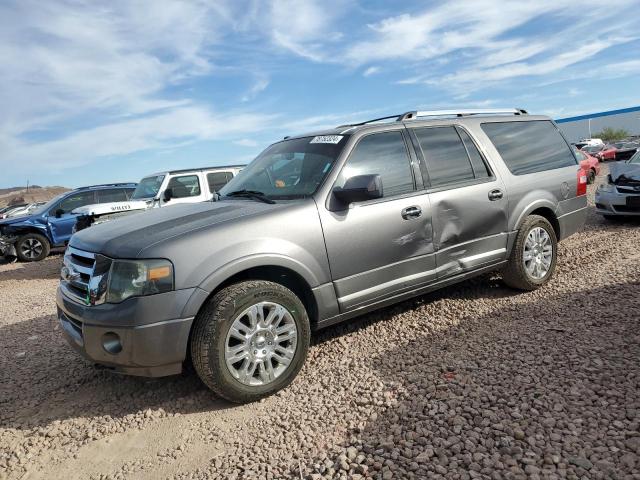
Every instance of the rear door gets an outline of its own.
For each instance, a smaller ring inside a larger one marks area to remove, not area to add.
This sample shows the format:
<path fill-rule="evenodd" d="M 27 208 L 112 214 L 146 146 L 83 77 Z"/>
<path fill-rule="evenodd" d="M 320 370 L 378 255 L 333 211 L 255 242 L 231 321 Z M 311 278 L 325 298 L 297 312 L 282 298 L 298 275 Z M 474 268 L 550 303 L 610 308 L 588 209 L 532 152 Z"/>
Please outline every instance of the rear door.
<path fill-rule="evenodd" d="M 493 171 L 468 132 L 460 126 L 444 126 L 411 128 L 412 137 L 426 165 L 425 182 L 428 186 L 429 197 L 433 214 L 434 240 L 438 278 L 444 278 L 504 260 L 506 256 L 507 238 L 507 197 L 503 183 Z"/>
<path fill-rule="evenodd" d="M 116 189 L 102 189 L 97 191 L 97 195 L 98 203 L 103 203 L 124 202 L 128 200 L 128 196 L 124 188 L 118 188 Z"/>
<path fill-rule="evenodd" d="M 48 220 L 48 224 L 52 240 L 54 245 L 62 245 L 68 241 L 72 234 L 73 227 L 76 221 L 77 215 L 70 213 L 75 209 L 80 207 L 97 203 L 95 191 L 80 191 L 82 192 L 73 193 L 63 199 L 49 211 Z"/>
<path fill-rule="evenodd" d="M 340 211 L 331 211 L 327 208 L 319 208 L 332 275 L 341 311 L 348 311 L 410 289 L 435 279 L 435 261 L 432 242 L 431 209 L 428 197 L 424 189 L 415 158 L 404 129 L 369 134 L 361 137 L 353 148 L 333 187 L 341 187 L 348 178 L 355 175 L 378 174 L 382 181 L 384 198 L 354 203 Z"/>

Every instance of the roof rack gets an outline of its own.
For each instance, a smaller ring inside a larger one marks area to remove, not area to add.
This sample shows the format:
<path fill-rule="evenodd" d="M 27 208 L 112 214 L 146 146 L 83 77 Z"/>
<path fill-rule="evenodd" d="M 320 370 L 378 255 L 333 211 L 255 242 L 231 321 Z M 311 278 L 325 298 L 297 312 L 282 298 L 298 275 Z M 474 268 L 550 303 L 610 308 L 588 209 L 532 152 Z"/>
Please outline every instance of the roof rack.
<path fill-rule="evenodd" d="M 171 170 L 167 172 L 170 174 L 182 173 L 191 172 L 197 172 L 207 170 L 219 169 L 238 168 L 243 168 L 247 166 L 247 164 L 236 164 L 232 165 L 225 165 L 205 167 L 200 167 L 185 169 L 181 169 Z"/>
<path fill-rule="evenodd" d="M 121 182 L 119 183 L 113 183 L 101 184 L 79 187 L 75 190 L 82 190 L 92 188 L 105 187 L 109 187 L 130 186 L 134 186 L 137 184 L 134 182 Z"/>
<path fill-rule="evenodd" d="M 356 127 L 385 120 L 403 121 L 429 117 L 460 117 L 476 115 L 525 115 L 529 114 L 526 110 L 517 108 L 505 109 L 485 109 L 449 110 L 417 111 L 412 111 L 400 114 L 382 117 L 357 123 L 341 125 L 335 128 Z"/>

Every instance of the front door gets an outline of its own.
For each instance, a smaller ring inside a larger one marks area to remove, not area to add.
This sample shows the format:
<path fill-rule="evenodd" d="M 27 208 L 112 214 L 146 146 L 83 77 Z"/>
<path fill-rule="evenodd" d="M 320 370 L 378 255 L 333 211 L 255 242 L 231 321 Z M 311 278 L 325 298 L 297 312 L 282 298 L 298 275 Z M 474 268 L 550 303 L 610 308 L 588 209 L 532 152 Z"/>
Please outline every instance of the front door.
<path fill-rule="evenodd" d="M 429 196 L 433 213 L 434 242 L 437 253 L 436 260 L 439 278 L 444 278 L 498 262 L 506 258 L 507 236 L 507 196 L 504 185 L 487 163 L 469 134 L 462 128 L 452 126 L 411 128 L 420 152 L 425 158 Z"/>
<path fill-rule="evenodd" d="M 161 202 L 162 206 L 184 203 L 194 203 L 204 201 L 206 198 L 204 194 L 203 186 L 200 181 L 200 176 L 196 172 L 191 174 L 174 176 L 169 181 L 165 190 L 165 192 L 169 190 L 171 191 L 171 196 L 168 202 L 164 200 L 163 196 L 161 194 Z"/>
<path fill-rule="evenodd" d="M 435 261 L 432 241 L 431 210 L 428 197 L 422 188 L 422 181 L 416 182 L 415 173 L 419 172 L 409 153 L 406 134 L 401 130 L 368 134 L 361 138 L 355 146 L 333 187 L 342 187 L 347 179 L 354 175 L 377 174 L 381 176 L 384 198 L 351 204 L 340 211 L 330 211 L 324 207 L 319 208 L 333 280 L 341 311 L 348 311 L 407 290 L 435 279 Z"/>
<path fill-rule="evenodd" d="M 72 230 L 78 216 L 72 213 L 73 210 L 80 207 L 97 203 L 95 196 L 95 191 L 81 191 L 70 195 L 61 200 L 58 204 L 51 209 L 48 214 L 48 225 L 54 245 L 59 246 L 64 245 L 70 238 L 72 234 Z"/>

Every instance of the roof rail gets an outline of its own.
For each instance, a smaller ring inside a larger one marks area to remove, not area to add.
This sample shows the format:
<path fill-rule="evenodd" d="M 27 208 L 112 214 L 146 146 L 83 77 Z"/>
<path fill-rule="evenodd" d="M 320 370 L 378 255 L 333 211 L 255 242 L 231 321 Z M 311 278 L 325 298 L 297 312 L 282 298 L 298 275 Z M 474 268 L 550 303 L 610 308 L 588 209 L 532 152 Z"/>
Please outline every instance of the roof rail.
<path fill-rule="evenodd" d="M 235 164 L 231 165 L 222 165 L 218 166 L 200 167 L 184 169 L 168 170 L 169 174 L 181 173 L 192 172 L 198 172 L 206 170 L 222 169 L 239 168 L 243 168 L 247 166 L 247 164 Z"/>
<path fill-rule="evenodd" d="M 399 119 L 401 121 L 427 117 L 433 117 L 452 116 L 459 117 L 477 115 L 526 115 L 527 111 L 523 109 L 513 108 L 509 109 L 506 108 L 502 109 L 485 109 L 449 110 L 418 111 L 408 112 L 402 115 Z"/>
<path fill-rule="evenodd" d="M 340 125 L 335 128 L 356 127 L 385 120 L 403 121 L 429 117 L 441 117 L 450 116 L 459 117 L 477 115 L 525 115 L 529 114 L 526 110 L 517 108 L 503 108 L 499 109 L 490 109 L 444 110 L 422 111 L 412 111 L 401 114 L 387 116 L 373 119 L 357 123 Z"/>
<path fill-rule="evenodd" d="M 129 185 L 129 186 L 133 185 L 133 186 L 137 185 L 136 182 L 121 182 L 119 183 L 113 183 L 101 184 L 85 186 L 76 188 L 75 190 L 80 190 L 92 188 L 103 187 L 114 187 L 125 186 Z"/>

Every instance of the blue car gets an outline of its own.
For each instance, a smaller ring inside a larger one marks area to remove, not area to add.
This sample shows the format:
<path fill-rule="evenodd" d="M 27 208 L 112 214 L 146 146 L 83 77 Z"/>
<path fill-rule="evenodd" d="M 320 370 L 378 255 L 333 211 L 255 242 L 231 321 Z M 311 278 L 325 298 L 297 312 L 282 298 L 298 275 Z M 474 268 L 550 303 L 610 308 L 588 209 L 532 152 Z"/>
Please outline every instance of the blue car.
<path fill-rule="evenodd" d="M 86 205 L 126 201 L 130 198 L 137 185 L 136 183 L 118 183 L 83 187 L 61 194 L 35 210 L 28 215 L 6 219 L 0 221 L 0 255 L 11 261 L 17 259 L 27 262 L 40 261 L 47 256 L 51 248 L 64 247 L 70 239 L 77 215 L 72 211 Z"/>

